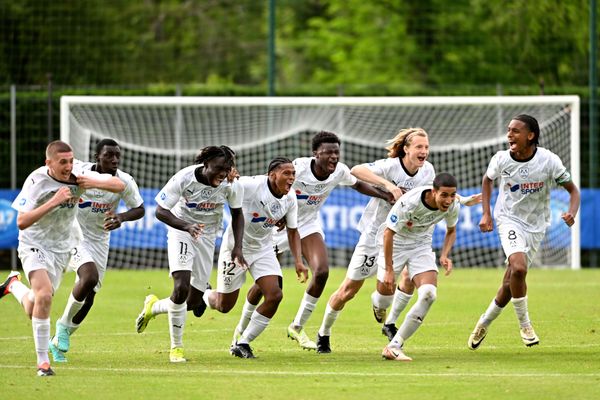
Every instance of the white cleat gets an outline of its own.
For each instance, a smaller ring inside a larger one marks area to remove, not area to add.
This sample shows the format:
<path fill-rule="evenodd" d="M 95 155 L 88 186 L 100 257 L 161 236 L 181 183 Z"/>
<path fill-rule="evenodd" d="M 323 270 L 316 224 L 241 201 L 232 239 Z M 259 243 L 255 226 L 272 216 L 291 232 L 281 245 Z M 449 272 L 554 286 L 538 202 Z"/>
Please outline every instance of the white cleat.
<path fill-rule="evenodd" d="M 308 350 L 317 350 L 317 344 L 308 337 L 304 329 L 297 330 L 292 323 L 288 326 L 287 331 L 287 336 L 293 340 L 297 341 L 301 348 Z"/>
<path fill-rule="evenodd" d="M 539 338 L 536 334 L 532 326 L 530 324 L 529 326 L 521 328 L 520 330 L 520 334 L 523 342 L 527 347 L 530 347 L 539 344 Z"/>
<path fill-rule="evenodd" d="M 468 348 L 472 350 L 476 350 L 484 340 L 488 332 L 488 328 L 480 322 L 478 322 L 475 327 L 473 331 L 470 335 L 468 341 Z"/>
<path fill-rule="evenodd" d="M 400 347 L 392 346 L 389 345 L 385 347 L 384 348 L 382 352 L 382 356 L 384 359 L 396 361 L 412 361 L 412 358 L 409 357 L 405 355 Z"/>

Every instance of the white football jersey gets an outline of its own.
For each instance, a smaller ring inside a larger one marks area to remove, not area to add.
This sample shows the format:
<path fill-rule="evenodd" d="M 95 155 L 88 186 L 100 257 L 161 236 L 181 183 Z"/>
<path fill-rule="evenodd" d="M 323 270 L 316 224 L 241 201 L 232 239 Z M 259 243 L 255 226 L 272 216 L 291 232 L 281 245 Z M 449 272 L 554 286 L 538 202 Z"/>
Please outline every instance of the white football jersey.
<path fill-rule="evenodd" d="M 196 179 L 195 172 L 203 164 L 199 164 L 186 167 L 176 173 L 162 189 L 155 198 L 158 205 L 170 211 L 177 217 L 187 222 L 205 224 L 205 229 L 220 229 L 223 217 L 223 207 L 226 202 L 230 208 L 240 208 L 242 204 L 243 190 L 237 181 L 231 183 L 225 180 L 217 187 L 203 184 Z M 168 225 L 167 229 L 174 229 Z"/>
<path fill-rule="evenodd" d="M 310 167 L 315 157 L 296 158 L 293 162 L 296 173 L 296 179 L 292 187 L 296 195 L 298 204 L 298 227 L 319 219 L 318 213 L 321 207 L 334 188 L 339 185 L 349 186 L 354 185 L 358 179 L 351 174 L 349 169 L 344 163 L 338 162 L 335 170 L 326 180 L 318 180 L 314 175 Z"/>
<path fill-rule="evenodd" d="M 393 183 L 397 186 L 407 191 L 420 186 L 431 185 L 435 176 L 435 171 L 433 165 L 426 160 L 424 164 L 414 175 L 410 175 L 406 170 L 400 158 L 391 158 L 381 159 L 364 165 L 377 175 Z M 367 232 L 374 235 L 380 226 L 385 220 L 392 206 L 385 200 L 373 197 L 368 203 L 358 224 L 358 228 L 361 233 Z"/>
<path fill-rule="evenodd" d="M 44 166 L 33 171 L 27 178 L 20 193 L 12 204 L 13 208 L 20 212 L 32 211 L 45 203 L 52 198 L 61 187 L 68 186 L 73 196 L 70 200 L 61 204 L 53 209 L 28 228 L 19 231 L 19 245 L 38 247 L 56 252 L 67 252 L 77 245 L 79 238 L 78 229 L 75 222 L 77 206 L 80 197 L 85 190 L 74 183 L 69 183 L 56 180 L 49 175 L 48 167 Z M 99 174 L 93 171 L 82 170 L 79 162 L 74 162 L 72 174 L 76 176 L 87 174 Z"/>
<path fill-rule="evenodd" d="M 486 172 L 487 177 L 492 180 L 500 177 L 498 197 L 494 209 L 494 215 L 497 224 L 510 221 L 520 223 L 528 232 L 544 232 L 550 223 L 550 209 L 549 205 L 551 188 L 557 184 L 567 183 L 571 180 L 571 176 L 558 156 L 545 148 L 538 147 L 530 159 L 523 161 L 513 160 L 509 150 L 499 151 L 492 158 Z"/>
<path fill-rule="evenodd" d="M 126 186 L 124 191 L 120 193 L 114 193 L 109 191 L 98 189 L 90 189 L 83 193 L 79 200 L 77 216 L 77 220 L 81 228 L 84 238 L 88 240 L 108 240 L 110 232 L 103 229 L 105 213 L 109 211 L 115 212 L 122 198 L 129 209 L 138 207 L 143 204 L 143 200 L 137 185 L 132 176 L 118 169 L 115 175 L 122 180 Z M 95 171 L 95 163 L 87 162 L 82 162 L 80 165 L 82 170 L 86 170 Z"/>
<path fill-rule="evenodd" d="M 286 226 L 290 228 L 298 228 L 297 220 L 298 210 L 296 195 L 292 190 L 280 198 L 275 197 L 267 185 L 268 178 L 265 174 L 260 176 L 241 177 L 238 182 L 243 188 L 243 202 L 242 207 L 245 221 L 243 241 L 243 251 L 257 251 L 272 247 L 272 241 L 273 229 L 278 221 L 285 217 Z M 232 226 L 230 223 L 223 237 L 223 245 L 233 249 L 234 242 Z"/>
<path fill-rule="evenodd" d="M 422 246 L 426 244 L 431 245 L 435 225 L 444 218 L 448 227 L 453 227 L 457 225 L 460 208 L 460 203 L 457 197 L 446 212 L 432 208 L 425 203 L 425 196 L 427 192 L 432 190 L 433 186 L 422 186 L 410 191 L 402 196 L 393 206 L 388 215 L 384 224 L 378 233 L 378 243 L 383 244 L 383 233 L 385 226 L 395 232 L 394 239 L 394 247 L 402 247 L 402 249 L 407 249 Z"/>

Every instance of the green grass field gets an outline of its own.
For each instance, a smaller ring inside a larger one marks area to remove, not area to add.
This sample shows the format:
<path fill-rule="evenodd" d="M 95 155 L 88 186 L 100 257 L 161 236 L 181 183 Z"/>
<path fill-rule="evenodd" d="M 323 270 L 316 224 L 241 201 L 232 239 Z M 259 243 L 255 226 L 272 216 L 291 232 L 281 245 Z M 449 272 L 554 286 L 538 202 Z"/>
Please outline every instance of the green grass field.
<path fill-rule="evenodd" d="M 188 363 L 173 365 L 168 362 L 169 339 L 166 315 L 156 317 L 142 335 L 135 332 L 134 321 L 148 292 L 164 297 L 170 294 L 171 284 L 167 271 L 109 271 L 94 308 L 82 326 L 73 337 L 68 364 L 53 364 L 57 376 L 39 379 L 35 373 L 35 357 L 30 323 L 12 296 L 1 299 L 0 343 L 2 350 L 0 365 L 0 399 L 180 399 L 195 398 L 308 399 L 369 398 L 374 400 L 393 398 L 454 399 L 600 399 L 600 270 L 531 270 L 528 277 L 530 315 L 541 341 L 539 346 L 527 348 L 521 343 L 515 315 L 510 305 L 493 325 L 482 347 L 476 351 L 467 350 L 466 341 L 477 319 L 489 303 L 501 279 L 503 270 L 458 269 L 450 277 L 440 276 L 438 299 L 421 328 L 405 345 L 405 352 L 415 360 L 409 363 L 385 361 L 379 356 L 386 341 L 372 315 L 369 296 L 375 281 L 369 280 L 355 299 L 347 305 L 334 327 L 332 335 L 332 354 L 322 355 L 302 350 L 286 337 L 285 329 L 293 318 L 304 288 L 288 268 L 285 272 L 284 300 L 269 327 L 252 345 L 258 358 L 252 361 L 230 357 L 228 350 L 232 332 L 240 313 L 243 299 L 229 315 L 209 311 L 199 320 L 189 313 L 184 340 Z M 333 269 L 325 294 L 306 328 L 310 336 L 316 336 L 327 298 L 343 279 L 345 270 Z M 52 312 L 52 327 L 62 311 L 74 278 L 70 273 L 55 297 Z"/>

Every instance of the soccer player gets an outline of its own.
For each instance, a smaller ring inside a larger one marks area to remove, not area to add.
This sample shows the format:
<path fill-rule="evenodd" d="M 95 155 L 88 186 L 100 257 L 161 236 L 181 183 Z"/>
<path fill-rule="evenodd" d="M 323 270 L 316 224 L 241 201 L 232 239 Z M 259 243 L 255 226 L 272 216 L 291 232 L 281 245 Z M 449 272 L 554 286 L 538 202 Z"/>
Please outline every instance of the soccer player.
<path fill-rule="evenodd" d="M 501 242 L 506 258 L 506 269 L 501 285 L 486 311 L 481 316 L 468 340 L 468 347 L 473 350 L 478 349 L 487 334 L 490 324 L 497 318 L 509 301 L 513 304 L 520 327 L 520 335 L 524 344 L 529 347 L 539 343 L 539 339 L 534 330 L 528 314 L 526 275 L 543 238 L 546 229 L 550 222 L 550 190 L 555 185 L 560 185 L 569 192 L 570 198 L 568 210 L 562 214 L 562 219 L 569 227 L 573 225 L 580 205 L 580 194 L 569 173 L 558 156 L 545 148 L 538 147 L 540 130 L 537 120 L 529 115 L 523 114 L 515 117 L 510 121 L 507 131 L 508 150 L 500 151 L 493 156 L 482 181 L 483 214 L 479 224 L 481 232 L 492 232 L 493 226 L 490 204 L 493 180 L 500 178 L 499 192 L 494 209 L 494 215 Z"/>
<path fill-rule="evenodd" d="M 219 255 L 217 287 L 216 291 L 208 289 L 203 298 L 209 307 L 223 313 L 229 312 L 234 306 L 246 277 L 246 269 L 250 272 L 264 299 L 262 303 L 249 311 L 245 304 L 240 322 L 235 330 L 234 339 L 229 351 L 232 355 L 242 358 L 254 358 L 250 343 L 264 331 L 275 314 L 283 296 L 281 267 L 273 250 L 273 228 L 284 217 L 291 251 L 295 261 L 296 272 L 301 283 L 308 279 L 308 271 L 302 260 L 300 237 L 298 233 L 298 207 L 295 193 L 290 191 L 295 179 L 295 169 L 291 160 L 279 156 L 270 162 L 267 176 L 240 177 L 239 181 L 244 191 L 242 208 L 247 222 L 244 228 L 243 243 L 247 265 L 240 264 L 232 256 L 234 240 L 231 226 L 227 227 Z"/>
<path fill-rule="evenodd" d="M 117 193 L 99 189 L 85 191 L 78 204 L 77 219 L 84 238 L 76 248 L 71 259 L 71 264 L 77 272 L 76 281 L 62 316 L 56 323 L 56 333 L 49 345 L 55 362 L 67 362 L 65 354 L 69 349 L 71 335 L 76 331 L 87 315 L 93 304 L 96 293 L 100 290 L 106 270 L 109 250 L 110 231 L 119 228 L 124 221 L 132 221 L 142 218 L 145 212 L 142 198 L 137 185 L 131 176 L 118 168 L 122 152 L 117 142 L 111 139 L 103 139 L 96 145 L 95 162 L 80 162 L 79 167 L 85 171 L 92 171 L 117 177 L 125 183 L 125 191 Z M 122 198 L 129 210 L 121 213 L 115 213 Z"/>
<path fill-rule="evenodd" d="M 393 301 L 389 311 L 386 316 L 381 329 L 383 335 L 387 337 L 390 342 L 397 332 L 396 322 L 402 312 L 406 307 L 410 301 L 414 292 L 415 287 L 411 279 L 407 268 L 404 268 L 401 273 L 401 278 L 394 292 L 387 286 L 378 281 L 376 288 L 376 293 L 371 297 L 393 295 Z M 479 193 L 468 196 L 460 196 L 457 192 L 456 196 L 462 205 L 471 206 L 481 203 L 482 194 Z M 377 319 L 378 313 L 375 313 L 375 318 Z"/>
<path fill-rule="evenodd" d="M 443 219 L 446 223 L 446 231 L 439 261 L 448 276 L 453 268 L 452 260 L 448 256 L 456 238 L 456 228 L 461 204 L 456 196 L 457 181 L 451 174 L 441 173 L 434 178 L 433 187 L 428 186 L 417 188 L 405 194 L 392 208 L 378 234 L 379 241 L 383 240 L 383 245 L 378 257 L 378 281 L 392 290 L 397 276 L 406 265 L 410 278 L 418 292 L 418 299 L 408 312 L 404 321 L 391 341 L 383 350 L 382 357 L 389 360 L 402 361 L 411 361 L 412 359 L 403 353 L 403 344 L 412 336 L 422 323 L 436 298 L 438 269 L 436 265 L 435 254 L 432 249 L 432 238 L 435 225 Z"/>
<path fill-rule="evenodd" d="M 359 165 L 352 168 L 351 173 L 359 179 L 368 183 L 379 186 L 392 193 L 396 201 L 407 191 L 416 187 L 431 184 L 435 175 L 434 168 L 427 160 L 429 153 L 429 144 L 427 132 L 421 128 L 409 128 L 400 130 L 396 136 L 388 142 L 388 158 L 379 160 L 372 163 Z M 391 208 L 390 204 L 385 200 L 373 197 L 368 203 L 359 222 L 358 228 L 362 233 L 350 261 L 346 277 L 339 287 L 330 297 L 326 308 L 322 323 L 317 336 L 317 353 L 331 353 L 330 342 L 331 328 L 346 303 L 352 299 L 360 289 L 367 278 L 375 275 L 377 271 L 376 262 L 379 251 L 376 240 L 377 229 L 384 221 Z M 374 310 L 378 322 L 383 322 L 384 316 L 380 310 L 385 311 L 393 301 L 393 296 L 382 296 L 373 294 L 372 298 L 375 305 Z"/>
<path fill-rule="evenodd" d="M 232 217 L 230 228 L 232 234 L 230 260 L 234 260 L 241 265 L 245 265 L 241 241 L 244 225 L 244 217 L 241 210 L 243 190 L 237 181 L 230 182 L 226 179 L 235 165 L 235 153 L 227 146 L 210 146 L 202 149 L 195 160 L 196 164 L 182 169 L 174 175 L 156 197 L 157 204 L 156 217 L 168 226 L 168 245 L 169 267 L 174 286 L 171 296 L 160 300 L 153 293 L 146 297 L 143 308 L 136 321 L 136 327 L 138 334 L 145 330 L 149 321 L 157 315 L 168 312 L 168 317 L 171 346 L 169 358 L 172 363 L 187 362 L 183 350 L 183 334 L 187 310 L 194 310 L 195 316 L 201 316 L 206 307 L 202 298 L 207 287 L 212 269 L 216 238 L 222 227 L 223 209 L 225 202 L 229 205 Z"/>
<path fill-rule="evenodd" d="M 58 287 L 78 239 L 75 226 L 76 208 L 80 196 L 86 189 L 95 188 L 118 192 L 125 190 L 125 184 L 120 179 L 90 171 L 81 171 L 74 167 L 73 151 L 70 145 L 61 141 L 53 141 L 46 148 L 46 165 L 35 170 L 27 177 L 21 191 L 11 206 L 18 211 L 17 224 L 19 231 L 19 241 L 18 252 L 25 274 L 31 285 L 31 289 L 20 281 L 20 274 L 12 272 L 0 288 L 0 298 L 10 292 L 23 307 L 26 314 L 31 318 L 34 342 L 37 355 L 37 376 L 50 376 L 55 374 L 50 365 L 48 350 L 50 335 L 50 312 L 53 294 Z"/>

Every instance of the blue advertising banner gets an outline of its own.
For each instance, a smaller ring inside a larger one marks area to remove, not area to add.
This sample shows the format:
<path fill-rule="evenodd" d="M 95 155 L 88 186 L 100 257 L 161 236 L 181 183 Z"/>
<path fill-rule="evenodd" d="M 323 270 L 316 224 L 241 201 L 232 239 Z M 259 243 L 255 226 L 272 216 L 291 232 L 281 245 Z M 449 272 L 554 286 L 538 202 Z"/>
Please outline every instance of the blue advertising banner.
<path fill-rule="evenodd" d="M 321 209 L 320 218 L 325 232 L 327 245 L 332 248 L 354 248 L 361 234 L 357 229 L 357 225 L 369 198 L 349 188 L 339 187 L 334 190 Z M 136 247 L 141 248 L 166 248 L 166 226 L 155 218 L 156 203 L 154 199 L 159 189 L 144 188 L 140 190 L 145 202 L 146 216 L 138 221 L 124 223 L 122 227 L 111 234 L 111 247 L 118 248 Z M 497 234 L 480 234 L 478 225 L 482 212 L 481 205 L 472 207 L 462 207 L 457 229 L 457 240 L 454 248 L 496 248 L 500 246 Z M 600 189 L 583 189 L 581 210 L 578 216 L 581 222 L 581 248 L 586 249 L 600 249 L 600 217 L 594 205 L 600 203 Z M 562 222 L 561 215 L 568 207 L 568 193 L 560 188 L 551 192 L 552 224 L 547 232 L 546 237 L 552 247 L 570 247 L 569 228 Z M 16 224 L 16 211 L 11 208 L 11 203 L 19 192 L 15 190 L 0 190 L 0 248 L 12 248 L 17 246 L 18 230 Z M 445 231 L 443 223 L 440 223 L 434 234 L 434 247 L 441 247 Z M 460 191 L 465 195 L 475 193 L 478 188 Z M 230 217 L 226 212 L 224 226 L 228 224 Z M 121 204 L 119 211 L 123 210 L 125 205 Z"/>

